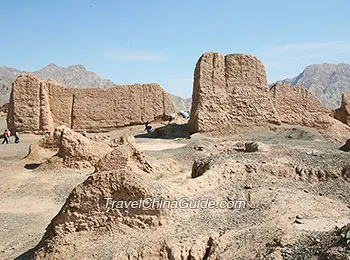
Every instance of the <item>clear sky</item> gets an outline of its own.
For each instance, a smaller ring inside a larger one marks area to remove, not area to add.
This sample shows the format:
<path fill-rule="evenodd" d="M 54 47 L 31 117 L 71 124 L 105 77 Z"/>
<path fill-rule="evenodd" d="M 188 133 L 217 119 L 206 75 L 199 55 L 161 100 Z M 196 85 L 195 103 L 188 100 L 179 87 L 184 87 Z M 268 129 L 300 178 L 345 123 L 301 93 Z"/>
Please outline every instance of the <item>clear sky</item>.
<path fill-rule="evenodd" d="M 233 53 L 245 53 L 257 56 L 265 65 L 269 82 L 298 75 L 308 64 L 328 62 L 336 63 L 343 62 L 350 63 L 350 0 L 302 0 L 285 1 L 281 0 L 227 0 L 223 1 L 189 0 L 156 0 L 56 0 L 0 0 L 0 64 L 28 71 L 37 70 L 52 62 L 60 66 L 81 64 L 91 71 L 118 84 L 158 82 L 169 92 L 185 97 L 190 97 L 192 93 L 192 83 L 194 67 L 203 52 L 216 51 L 224 54 Z"/>

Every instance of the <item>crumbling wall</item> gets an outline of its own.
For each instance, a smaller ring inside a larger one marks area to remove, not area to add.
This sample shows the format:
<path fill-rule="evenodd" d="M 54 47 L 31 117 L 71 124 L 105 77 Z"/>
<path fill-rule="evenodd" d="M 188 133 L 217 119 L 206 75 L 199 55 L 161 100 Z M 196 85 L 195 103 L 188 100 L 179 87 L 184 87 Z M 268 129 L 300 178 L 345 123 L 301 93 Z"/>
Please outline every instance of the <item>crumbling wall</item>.
<path fill-rule="evenodd" d="M 30 132 L 41 131 L 51 131 L 57 126 L 64 125 L 78 131 L 85 130 L 93 132 L 102 131 L 107 131 L 117 127 L 135 124 L 141 124 L 147 121 L 152 121 L 161 118 L 174 112 L 175 110 L 173 102 L 165 91 L 157 84 L 149 84 L 117 85 L 107 89 L 78 89 L 66 88 L 61 84 L 51 79 L 46 81 L 42 81 L 32 74 L 23 74 L 14 83 L 10 103 L 10 110 L 8 116 L 8 127 L 13 130 Z"/>
<path fill-rule="evenodd" d="M 330 124 L 329 115 L 331 112 L 322 105 L 319 100 L 314 97 L 307 89 L 300 87 L 277 83 L 269 91 L 273 104 L 276 109 L 280 119 L 284 123 L 301 125 L 310 127 L 323 128 L 327 128 Z"/>
<path fill-rule="evenodd" d="M 342 100 L 341 107 L 335 111 L 335 118 L 344 123 L 350 126 L 350 92 L 345 92 L 342 96 Z"/>
<path fill-rule="evenodd" d="M 7 121 L 8 126 L 12 131 L 16 130 L 22 132 L 32 132 L 37 131 L 40 127 L 40 85 L 41 81 L 35 76 L 31 74 L 22 74 L 14 81 L 13 86 L 11 93 L 10 100 L 10 106 Z"/>
<path fill-rule="evenodd" d="M 262 125 L 270 123 L 279 124 L 278 116 L 270 100 L 264 66 L 256 57 L 243 54 L 230 54 L 226 56 L 219 53 L 205 53 L 200 58 L 196 66 L 194 76 L 194 85 L 192 101 L 191 117 L 189 123 L 192 132 L 201 132 L 220 131 L 235 128 L 239 126 Z"/>

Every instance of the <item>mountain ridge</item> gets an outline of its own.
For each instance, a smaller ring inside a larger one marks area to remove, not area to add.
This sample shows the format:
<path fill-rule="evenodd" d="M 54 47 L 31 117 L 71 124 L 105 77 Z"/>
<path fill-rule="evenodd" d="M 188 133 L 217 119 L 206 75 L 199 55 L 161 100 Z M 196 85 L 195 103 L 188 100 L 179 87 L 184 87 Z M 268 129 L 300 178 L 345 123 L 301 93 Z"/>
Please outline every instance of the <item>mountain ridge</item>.
<path fill-rule="evenodd" d="M 303 87 L 307 89 L 326 107 L 332 109 L 336 109 L 340 107 L 341 101 L 341 97 L 344 92 L 350 91 L 350 64 L 342 62 L 343 63 L 329 63 L 313 64 L 306 66 L 304 70 L 296 76 L 277 81 L 281 83 Z M 54 79 L 68 87 L 77 88 L 89 88 L 93 87 L 102 88 L 107 88 L 116 84 L 108 79 L 103 79 L 93 72 L 89 71 L 81 64 L 72 65 L 65 67 L 58 66 L 54 63 L 50 63 L 41 69 L 33 72 L 28 72 L 5 66 L 0 66 L 0 106 L 8 102 L 13 81 L 22 73 L 32 73 L 44 81 L 50 78 Z M 183 110 L 190 111 L 192 98 L 184 98 L 168 93 L 174 102 L 177 111 Z"/>
<path fill-rule="evenodd" d="M 340 107 L 341 103 L 341 97 L 344 92 L 350 91 L 350 64 L 346 63 L 322 63 L 320 64 L 315 64 L 309 65 L 299 74 L 295 77 L 277 81 L 283 84 L 286 84 L 304 87 L 310 91 L 315 97 L 319 99 L 322 104 L 326 107 L 332 109 L 336 109 Z"/>
<path fill-rule="evenodd" d="M 48 78 L 52 78 L 70 88 L 107 88 L 117 84 L 108 79 L 104 79 L 100 77 L 95 73 L 87 70 L 82 64 L 76 64 L 65 67 L 59 66 L 54 63 L 50 63 L 41 69 L 36 71 L 28 72 L 5 66 L 0 66 L 0 106 L 9 102 L 10 94 L 12 86 L 12 82 L 20 75 L 24 73 L 32 73 L 42 80 L 47 80 Z M 187 98 L 187 99 L 168 93 L 174 102 L 177 111 L 189 111 L 191 104 L 191 98 Z"/>

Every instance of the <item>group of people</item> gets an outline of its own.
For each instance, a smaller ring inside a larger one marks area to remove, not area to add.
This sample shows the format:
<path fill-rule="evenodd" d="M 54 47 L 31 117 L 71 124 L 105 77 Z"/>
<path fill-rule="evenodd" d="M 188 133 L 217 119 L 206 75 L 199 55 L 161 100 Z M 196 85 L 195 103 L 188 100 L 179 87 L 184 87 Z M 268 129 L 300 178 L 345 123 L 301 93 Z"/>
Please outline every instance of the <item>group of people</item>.
<path fill-rule="evenodd" d="M 189 119 L 190 116 L 188 112 L 180 111 L 178 114 L 178 116 L 180 116 L 184 118 L 185 119 Z M 168 123 L 170 124 L 176 117 L 176 114 L 173 113 L 169 115 L 169 119 Z"/>
<path fill-rule="evenodd" d="M 145 124 L 145 129 L 149 135 L 150 134 L 151 134 L 153 130 L 152 131 L 152 127 L 149 123 L 149 122 L 148 120 Z M 180 111 L 178 114 L 178 115 L 183 117 L 184 119 L 188 119 L 190 116 L 188 112 Z M 168 124 L 169 124 L 176 118 L 176 114 L 173 113 L 169 115 L 168 120 Z"/>
<path fill-rule="evenodd" d="M 4 138 L 2 142 L 2 144 L 6 144 L 4 143 L 8 144 L 10 143 L 11 131 L 8 129 L 6 129 L 3 134 L 3 138 Z M 18 132 L 15 132 L 15 143 L 19 143 L 20 139 L 19 138 Z"/>

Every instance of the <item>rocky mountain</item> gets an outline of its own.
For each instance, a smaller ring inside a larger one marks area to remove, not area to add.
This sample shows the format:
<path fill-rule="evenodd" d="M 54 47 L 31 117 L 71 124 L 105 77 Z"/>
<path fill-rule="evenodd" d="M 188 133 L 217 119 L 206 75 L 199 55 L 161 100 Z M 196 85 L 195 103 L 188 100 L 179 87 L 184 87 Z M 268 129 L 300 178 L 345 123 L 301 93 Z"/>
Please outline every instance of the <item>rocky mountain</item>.
<path fill-rule="evenodd" d="M 87 71 L 83 65 L 74 65 L 67 67 L 61 67 L 51 63 L 40 70 L 32 72 L 35 75 L 42 80 L 47 80 L 48 78 L 52 78 L 68 87 L 73 88 L 107 88 L 114 85 L 112 81 L 105 79 L 100 78 L 96 73 Z M 26 72 L 4 66 L 0 66 L 0 106 L 4 104 L 9 102 L 9 99 L 12 86 L 12 82 L 21 74 Z M 181 97 L 169 94 L 173 100 L 175 105 L 176 111 L 190 111 L 191 103 L 191 98 L 185 99 Z"/>
<path fill-rule="evenodd" d="M 342 63 L 336 64 L 326 63 L 318 64 L 307 66 L 302 73 L 295 77 L 279 81 L 279 82 L 284 84 L 295 85 L 303 87 L 307 89 L 316 97 L 320 100 L 323 105 L 331 109 L 335 109 L 340 107 L 341 103 L 341 97 L 343 93 L 350 90 L 350 64 Z"/>
<path fill-rule="evenodd" d="M 176 111 L 178 112 L 182 110 L 185 111 L 190 111 L 191 109 L 192 98 L 183 98 L 175 95 L 169 94 L 171 98 L 174 102 Z"/>
<path fill-rule="evenodd" d="M 11 87 L 12 81 L 5 77 L 0 75 L 0 107 L 4 104 L 9 102 L 10 93 L 11 91 Z"/>
<path fill-rule="evenodd" d="M 101 79 L 98 75 L 93 72 L 87 71 L 84 66 L 80 65 L 75 65 L 67 67 L 60 67 L 52 63 L 42 69 L 38 71 L 32 73 L 43 80 L 47 80 L 48 78 L 52 78 L 68 87 L 75 88 L 105 88 L 115 85 L 111 80 Z"/>
<path fill-rule="evenodd" d="M 40 70 L 31 72 L 43 80 L 47 80 L 48 78 L 52 78 L 65 85 L 72 88 L 89 88 L 96 87 L 101 88 L 105 88 L 115 85 L 112 81 L 100 78 L 97 74 L 87 71 L 84 66 L 80 65 L 75 65 L 67 67 L 61 67 L 52 63 Z M 21 74 L 26 72 L 4 66 L 0 66 L 0 106 L 8 102 L 12 86 L 12 82 Z"/>

